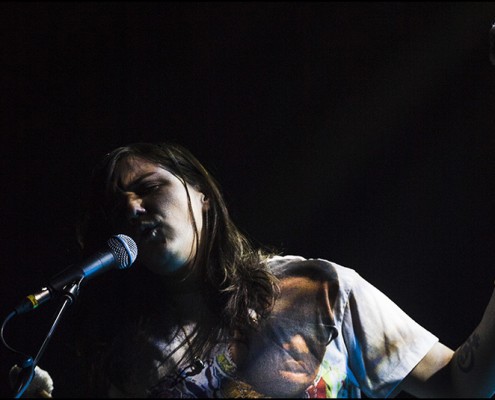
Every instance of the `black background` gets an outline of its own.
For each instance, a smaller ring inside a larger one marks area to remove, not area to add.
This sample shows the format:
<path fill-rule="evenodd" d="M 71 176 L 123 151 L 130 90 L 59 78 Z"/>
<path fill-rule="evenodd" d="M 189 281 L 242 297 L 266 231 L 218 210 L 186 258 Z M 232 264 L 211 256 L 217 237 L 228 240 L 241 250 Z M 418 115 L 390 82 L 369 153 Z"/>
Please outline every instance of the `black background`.
<path fill-rule="evenodd" d="M 187 146 L 220 181 L 235 222 L 254 239 L 304 257 L 322 257 L 357 270 L 450 347 L 457 348 L 476 326 L 493 289 L 494 230 L 495 68 L 489 61 L 489 31 L 495 19 L 495 4 L 470 2 L 385 2 L 381 3 L 161 2 L 3 2 L 0 6 L 0 86 L 2 119 L 0 309 L 5 317 L 24 296 L 37 290 L 52 276 L 72 262 L 75 253 L 74 220 L 94 162 L 113 147 L 130 142 L 172 140 Z M 4 332 L 10 344 L 34 357 L 52 320 L 52 305 L 8 322 Z M 62 363 L 64 332 L 70 328 L 62 320 L 40 363 L 51 372 L 61 396 L 72 372 Z M 0 380 L 3 396 L 8 396 L 8 369 L 18 359 L 2 347 Z"/>

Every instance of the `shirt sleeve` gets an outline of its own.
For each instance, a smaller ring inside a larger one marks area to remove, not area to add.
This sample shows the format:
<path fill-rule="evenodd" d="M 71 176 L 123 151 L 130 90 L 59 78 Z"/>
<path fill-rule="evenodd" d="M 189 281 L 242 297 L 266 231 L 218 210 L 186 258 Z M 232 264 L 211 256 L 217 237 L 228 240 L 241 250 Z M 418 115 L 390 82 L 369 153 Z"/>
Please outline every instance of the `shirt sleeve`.
<path fill-rule="evenodd" d="M 347 293 L 347 300 L 343 305 L 342 334 L 347 348 L 349 367 L 364 394 L 369 397 L 387 397 L 421 360 L 439 339 L 412 319 L 396 304 L 383 293 L 354 271 L 346 269 L 344 274 L 352 276 L 346 281 L 349 285 Z"/>

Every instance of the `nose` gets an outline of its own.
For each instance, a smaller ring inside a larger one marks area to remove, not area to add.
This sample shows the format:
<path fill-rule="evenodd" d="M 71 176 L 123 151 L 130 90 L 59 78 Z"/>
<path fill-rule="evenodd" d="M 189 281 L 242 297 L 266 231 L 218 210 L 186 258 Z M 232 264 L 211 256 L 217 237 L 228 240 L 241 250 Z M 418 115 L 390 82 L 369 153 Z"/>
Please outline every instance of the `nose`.
<path fill-rule="evenodd" d="M 289 342 L 285 342 L 282 346 L 285 350 L 301 354 L 308 354 L 310 350 L 309 349 L 305 340 L 302 335 L 298 334 L 296 334 L 290 338 Z"/>
<path fill-rule="evenodd" d="M 141 215 L 146 213 L 146 209 L 144 207 L 143 203 L 143 199 L 135 193 L 131 192 L 125 192 L 126 200 L 126 215 L 127 219 L 131 222 Z"/>

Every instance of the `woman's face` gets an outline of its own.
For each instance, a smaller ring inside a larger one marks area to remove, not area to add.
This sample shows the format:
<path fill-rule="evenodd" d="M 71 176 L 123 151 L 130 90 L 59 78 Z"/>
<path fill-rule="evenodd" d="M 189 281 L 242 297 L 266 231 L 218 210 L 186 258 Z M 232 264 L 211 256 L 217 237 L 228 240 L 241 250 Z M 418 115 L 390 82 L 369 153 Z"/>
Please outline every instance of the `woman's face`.
<path fill-rule="evenodd" d="M 203 193 L 191 186 L 187 185 L 190 198 L 190 206 L 185 186 L 174 174 L 159 165 L 137 157 L 129 157 L 120 161 L 116 169 L 116 177 L 118 185 L 123 191 L 119 200 L 119 212 L 115 222 L 116 226 L 135 240 L 138 248 L 137 260 L 153 272 L 160 275 L 173 275 L 184 271 L 189 267 L 197 252 L 200 245 L 201 234 L 203 227 L 203 212 L 208 209 L 209 204 Z"/>

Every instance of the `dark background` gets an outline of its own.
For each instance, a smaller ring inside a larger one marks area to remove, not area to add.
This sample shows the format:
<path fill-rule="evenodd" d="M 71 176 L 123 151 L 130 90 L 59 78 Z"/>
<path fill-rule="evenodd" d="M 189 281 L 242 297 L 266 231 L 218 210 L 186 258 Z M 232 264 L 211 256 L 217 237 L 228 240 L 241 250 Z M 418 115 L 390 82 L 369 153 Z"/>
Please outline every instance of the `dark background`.
<path fill-rule="evenodd" d="M 3 319 L 24 296 L 38 290 L 49 278 L 75 260 L 74 220 L 94 162 L 114 147 L 128 142 L 172 140 L 182 143 L 201 159 L 221 183 L 235 222 L 256 241 L 275 246 L 290 254 L 325 258 L 355 269 L 454 349 L 476 328 L 493 288 L 494 231 L 495 67 L 489 61 L 489 31 L 495 19 L 495 4 L 470 2 L 299 3 L 65 2 L 4 2 L 0 4 L 0 72 L 2 156 L 0 296 Z M 8 322 L 4 333 L 10 345 L 34 357 L 52 321 L 53 304 Z M 71 370 L 62 362 L 69 319 L 61 322 L 40 363 L 52 373 L 59 397 L 69 385 Z M 0 380 L 3 396 L 8 396 L 7 371 L 18 359 L 2 346 Z"/>

